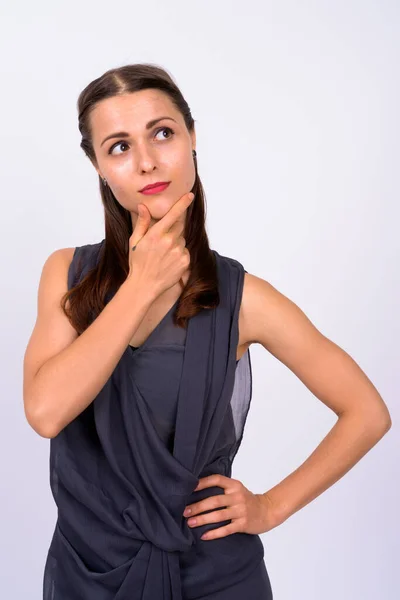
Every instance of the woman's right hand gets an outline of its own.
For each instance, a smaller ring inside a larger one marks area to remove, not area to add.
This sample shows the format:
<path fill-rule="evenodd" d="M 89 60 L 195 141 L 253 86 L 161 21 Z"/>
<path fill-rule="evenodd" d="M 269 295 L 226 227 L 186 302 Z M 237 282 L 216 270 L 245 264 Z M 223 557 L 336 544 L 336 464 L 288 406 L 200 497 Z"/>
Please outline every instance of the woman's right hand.
<path fill-rule="evenodd" d="M 158 222 L 149 229 L 151 219 L 151 215 L 147 207 L 143 203 L 138 206 L 139 214 L 132 234 L 129 239 L 129 273 L 127 278 L 144 283 L 157 297 L 177 283 L 181 278 L 190 265 L 190 254 L 186 247 L 186 242 L 182 235 L 184 231 L 186 211 L 195 197 L 191 192 L 183 195 Z M 136 245 L 135 251 L 131 249 Z"/>

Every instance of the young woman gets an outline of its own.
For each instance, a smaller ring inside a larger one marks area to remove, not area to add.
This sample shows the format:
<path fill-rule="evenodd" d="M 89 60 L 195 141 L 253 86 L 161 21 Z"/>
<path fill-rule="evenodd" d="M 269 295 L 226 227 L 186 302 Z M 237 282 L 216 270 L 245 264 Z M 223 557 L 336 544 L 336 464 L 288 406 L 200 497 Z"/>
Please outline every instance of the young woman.
<path fill-rule="evenodd" d="M 392 426 L 387 407 L 371 382 L 349 355 L 319 332 L 299 308 L 266 281 L 246 271 L 238 261 L 210 249 L 205 228 L 204 195 L 197 168 L 195 127 L 188 105 L 169 73 L 155 65 L 135 64 L 108 71 L 83 89 L 78 102 L 81 146 L 98 173 L 105 214 L 105 237 L 101 242 L 54 251 L 45 262 L 39 286 L 38 315 L 24 358 L 24 403 L 27 420 L 39 435 L 50 438 L 50 484 L 59 511 L 45 566 L 43 600 L 176 600 L 205 598 L 212 600 L 272 599 L 272 593 L 260 535 L 277 526 L 343 476 Z M 315 395 L 338 415 L 337 423 L 313 453 L 297 470 L 264 494 L 254 494 L 231 475 L 233 459 L 239 448 L 251 399 L 251 368 L 249 346 L 258 342 L 293 371 Z"/>

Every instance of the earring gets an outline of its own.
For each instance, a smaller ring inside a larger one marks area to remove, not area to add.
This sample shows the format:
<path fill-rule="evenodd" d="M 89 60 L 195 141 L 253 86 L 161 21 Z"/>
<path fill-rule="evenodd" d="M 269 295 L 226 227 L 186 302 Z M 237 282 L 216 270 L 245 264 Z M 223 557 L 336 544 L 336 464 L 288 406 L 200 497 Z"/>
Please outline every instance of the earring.
<path fill-rule="evenodd" d="M 195 157 L 197 156 L 196 150 L 194 150 L 192 151 L 193 157 Z"/>
<path fill-rule="evenodd" d="M 102 178 L 103 183 L 106 187 L 107 186 L 107 182 L 106 178 Z"/>

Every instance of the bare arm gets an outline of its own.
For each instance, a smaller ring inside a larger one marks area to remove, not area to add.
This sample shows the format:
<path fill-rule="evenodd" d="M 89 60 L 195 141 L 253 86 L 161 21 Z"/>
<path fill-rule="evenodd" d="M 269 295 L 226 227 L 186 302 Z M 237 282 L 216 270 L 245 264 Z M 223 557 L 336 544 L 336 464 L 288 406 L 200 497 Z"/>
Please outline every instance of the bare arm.
<path fill-rule="evenodd" d="M 38 299 L 38 317 L 24 356 L 24 380 L 23 389 L 25 413 L 29 423 L 35 431 L 44 437 L 54 437 L 92 402 L 108 380 L 135 332 L 155 299 L 186 275 L 190 264 L 190 255 L 183 237 L 186 210 L 195 197 L 191 192 L 184 194 L 150 230 L 151 215 L 146 206 L 142 205 L 134 230 L 129 240 L 129 247 L 135 248 L 135 253 L 129 252 L 129 270 L 128 277 L 91 325 L 78 337 L 60 305 L 60 300 L 67 290 L 68 272 L 75 248 L 62 249 L 53 252 L 45 262 L 39 286 Z"/>
<path fill-rule="evenodd" d="M 314 451 L 296 470 L 264 494 L 268 502 L 269 510 L 275 513 L 278 524 L 309 503 L 348 472 L 390 429 L 392 422 L 387 406 L 374 385 L 350 355 L 320 332 L 297 305 L 264 280 L 253 275 L 246 274 L 243 305 L 244 311 L 243 340 L 261 344 L 296 375 L 314 395 L 338 416 L 338 420 Z"/>
<path fill-rule="evenodd" d="M 24 360 L 24 407 L 28 422 L 41 437 L 54 437 L 92 402 L 111 375 L 129 342 L 155 298 L 147 287 L 128 278 L 90 326 L 79 337 L 60 307 L 60 299 L 67 290 L 67 275 L 74 248 L 66 248 L 54 252 L 47 260 L 43 268 L 38 294 L 38 317 L 26 350 Z"/>

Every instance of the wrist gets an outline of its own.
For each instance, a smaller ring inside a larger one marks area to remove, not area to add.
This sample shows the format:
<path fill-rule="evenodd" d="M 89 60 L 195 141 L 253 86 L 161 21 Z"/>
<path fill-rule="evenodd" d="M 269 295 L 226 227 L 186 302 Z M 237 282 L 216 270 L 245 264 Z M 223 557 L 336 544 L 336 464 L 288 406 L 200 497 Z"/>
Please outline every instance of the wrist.
<path fill-rule="evenodd" d="M 263 498 L 265 502 L 266 508 L 270 516 L 270 521 L 273 523 L 273 527 L 277 526 L 284 522 L 290 515 L 289 511 L 287 506 L 283 503 L 274 495 L 273 490 L 269 490 L 262 494 Z"/>
<path fill-rule="evenodd" d="M 156 300 L 157 296 L 154 289 L 151 289 L 151 286 L 140 281 L 132 278 L 128 276 L 126 280 L 122 284 L 118 290 L 124 295 L 126 295 L 136 303 L 138 302 L 146 308 L 148 309 L 152 304 Z"/>

